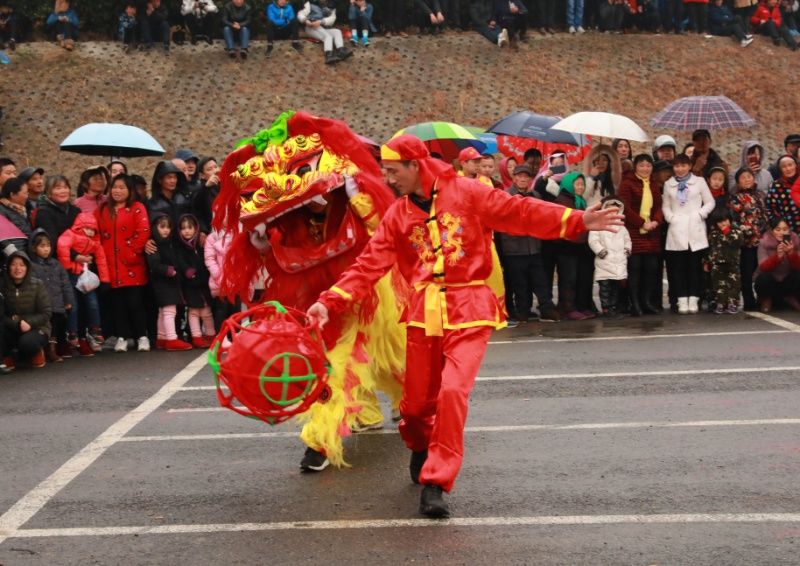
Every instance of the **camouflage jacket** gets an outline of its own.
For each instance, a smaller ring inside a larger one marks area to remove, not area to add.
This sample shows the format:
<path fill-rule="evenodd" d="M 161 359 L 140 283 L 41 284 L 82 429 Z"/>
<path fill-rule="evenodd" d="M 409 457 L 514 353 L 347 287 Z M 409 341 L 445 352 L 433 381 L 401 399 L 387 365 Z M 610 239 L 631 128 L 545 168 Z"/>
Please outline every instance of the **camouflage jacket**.
<path fill-rule="evenodd" d="M 708 261 L 710 265 L 738 265 L 740 261 L 741 248 L 744 241 L 743 233 L 738 227 L 732 226 L 728 234 L 724 234 L 715 226 L 710 230 L 709 237 L 709 252 Z"/>

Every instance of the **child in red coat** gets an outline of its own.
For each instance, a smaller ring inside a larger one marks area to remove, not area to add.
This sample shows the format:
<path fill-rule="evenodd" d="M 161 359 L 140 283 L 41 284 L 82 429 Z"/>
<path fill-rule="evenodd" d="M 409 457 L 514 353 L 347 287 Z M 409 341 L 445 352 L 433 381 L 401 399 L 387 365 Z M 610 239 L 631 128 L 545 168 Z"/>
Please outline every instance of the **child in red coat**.
<path fill-rule="evenodd" d="M 101 244 L 96 216 L 89 213 L 81 213 L 76 218 L 71 228 L 63 233 L 58 240 L 57 251 L 58 259 L 67 271 L 74 288 L 83 270 L 89 269 L 97 274 L 101 284 L 108 284 L 110 280 L 106 256 Z M 102 349 L 104 338 L 102 334 L 97 289 L 85 293 L 76 290 L 76 307 L 70 313 L 67 326 L 69 339 L 72 343 L 77 345 L 82 356 L 91 356 Z"/>

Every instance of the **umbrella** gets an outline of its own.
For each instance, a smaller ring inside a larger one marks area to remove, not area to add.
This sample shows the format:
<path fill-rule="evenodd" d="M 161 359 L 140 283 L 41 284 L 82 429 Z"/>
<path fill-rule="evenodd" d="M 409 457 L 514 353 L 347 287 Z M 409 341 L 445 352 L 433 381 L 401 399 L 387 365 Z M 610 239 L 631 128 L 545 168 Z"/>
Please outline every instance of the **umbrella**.
<path fill-rule="evenodd" d="M 405 134 L 414 135 L 424 142 L 430 152 L 440 154 L 445 161 L 451 161 L 457 158 L 460 151 L 467 147 L 474 147 L 479 153 L 486 153 L 486 144 L 480 140 L 463 126 L 448 122 L 423 122 L 402 129 L 395 133 L 392 138 Z"/>
<path fill-rule="evenodd" d="M 661 128 L 679 130 L 690 130 L 701 129 L 716 130 L 730 128 L 748 128 L 755 125 L 756 121 L 734 102 L 725 96 L 693 96 L 679 99 L 672 102 L 654 116 L 650 122 L 652 126 Z"/>
<path fill-rule="evenodd" d="M 538 114 L 527 111 L 520 111 L 511 114 L 503 118 L 488 128 L 490 132 L 497 134 L 537 140 L 548 143 L 580 146 L 588 144 L 583 135 L 552 129 L 553 125 L 559 122 L 560 118 L 556 117 Z"/>
<path fill-rule="evenodd" d="M 102 123 L 91 123 L 80 127 L 67 136 L 60 145 L 60 149 L 84 155 L 119 157 L 129 157 L 162 156 L 165 152 L 164 148 L 147 132 L 137 127 L 122 124 Z"/>
<path fill-rule="evenodd" d="M 9 220 L 7 218 L 0 216 L 0 241 L 12 239 L 27 239 L 27 236 Z"/>
<path fill-rule="evenodd" d="M 603 112 L 581 112 L 571 115 L 552 126 L 552 129 L 601 137 L 626 139 L 632 141 L 645 142 L 649 140 L 647 134 L 631 119 L 621 115 Z"/>
<path fill-rule="evenodd" d="M 466 126 L 465 128 L 471 133 L 475 135 L 480 141 L 484 143 L 486 147 L 484 153 L 493 154 L 499 153 L 499 149 L 497 143 L 497 135 L 486 131 L 481 128 L 472 126 Z"/>
<path fill-rule="evenodd" d="M 367 137 L 359 134 L 357 134 L 358 139 L 364 144 L 368 146 L 380 149 L 380 144 L 370 138 Z"/>

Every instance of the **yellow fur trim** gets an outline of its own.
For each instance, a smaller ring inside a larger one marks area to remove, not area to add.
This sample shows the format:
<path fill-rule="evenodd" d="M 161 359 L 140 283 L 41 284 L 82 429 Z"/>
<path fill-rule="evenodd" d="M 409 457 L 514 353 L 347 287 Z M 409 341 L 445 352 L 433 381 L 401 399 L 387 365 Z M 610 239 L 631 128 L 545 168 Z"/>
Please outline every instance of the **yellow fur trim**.
<path fill-rule="evenodd" d="M 344 459 L 342 437 L 350 435 L 350 427 L 358 420 L 365 424 L 376 424 L 382 416 L 375 392 L 379 390 L 388 396 L 393 407 L 397 406 L 402 395 L 402 386 L 405 364 L 405 328 L 399 321 L 400 313 L 391 283 L 391 274 L 387 274 L 376 285 L 375 290 L 380 300 L 371 324 L 362 326 L 355 315 L 348 314 L 340 341 L 326 354 L 333 369 L 328 383 L 331 389 L 331 398 L 325 403 L 315 403 L 310 410 L 297 418 L 305 424 L 301 434 L 301 440 L 313 449 L 324 452 L 333 465 L 339 467 L 348 465 Z M 365 337 L 364 348 L 368 359 L 364 362 L 354 360 L 353 352 L 359 333 Z M 348 379 L 348 374 L 358 379 L 352 384 Z M 353 386 L 345 392 L 345 381 Z"/>
<path fill-rule="evenodd" d="M 350 198 L 350 205 L 359 217 L 363 221 L 369 235 L 373 235 L 379 223 L 380 219 L 379 215 L 375 211 L 372 199 L 370 195 L 364 192 L 360 192 Z"/>

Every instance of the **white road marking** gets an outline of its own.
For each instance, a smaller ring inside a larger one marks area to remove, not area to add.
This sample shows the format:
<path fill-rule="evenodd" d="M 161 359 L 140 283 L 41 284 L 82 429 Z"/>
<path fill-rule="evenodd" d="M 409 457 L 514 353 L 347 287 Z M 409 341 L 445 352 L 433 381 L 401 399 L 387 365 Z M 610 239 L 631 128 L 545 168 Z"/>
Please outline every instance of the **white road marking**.
<path fill-rule="evenodd" d="M 0 517 L 0 544 L 38 512 L 61 490 L 86 469 L 137 425 L 157 409 L 200 371 L 206 364 L 207 354 L 203 353 L 185 367 L 152 396 L 118 420 L 64 464 L 19 500 Z"/>
<path fill-rule="evenodd" d="M 749 315 L 760 319 L 775 325 L 786 329 L 792 332 L 800 332 L 800 325 L 798 325 L 793 323 L 771 315 L 759 312 L 748 312 Z"/>
<path fill-rule="evenodd" d="M 507 376 L 480 376 L 475 379 L 479 382 L 518 381 L 529 381 L 559 379 L 619 378 L 636 377 L 678 376 L 689 375 L 709 375 L 755 373 L 794 372 L 800 371 L 800 366 L 768 366 L 766 367 L 742 368 L 724 368 L 702 369 L 623 372 L 599 373 L 600 372 L 572 374 L 550 374 Z M 221 409 L 221 407 L 208 408 L 204 407 L 196 408 L 178 408 L 168 409 L 167 412 L 172 413 L 208 412 L 213 409 Z M 180 388 L 181 391 L 195 391 L 216 390 L 215 386 L 189 386 Z M 800 374 L 789 376 L 797 379 Z"/>
<path fill-rule="evenodd" d="M 642 428 L 705 428 L 751 426 L 800 425 L 800 418 L 783 418 L 779 419 L 676 421 L 610 422 L 604 423 L 548 424 L 482 426 L 470 426 L 465 428 L 465 433 L 504 432 L 593 430 L 635 429 Z M 299 431 L 282 431 L 280 432 L 264 432 L 180 435 L 129 436 L 122 438 L 119 442 L 191 441 L 196 440 L 223 440 L 269 438 L 291 438 L 299 436 Z M 394 428 L 358 432 L 358 436 L 367 435 L 384 435 L 397 434 L 398 430 Z"/>
<path fill-rule="evenodd" d="M 745 335 L 750 336 L 766 334 L 777 334 L 791 332 L 800 331 L 800 326 L 792 325 L 794 328 L 784 327 L 788 330 L 759 330 L 724 332 L 686 333 L 644 334 L 613 336 L 591 336 L 572 338 L 551 338 L 545 337 L 534 339 L 522 339 L 490 341 L 489 345 L 500 345 L 541 342 L 548 343 L 574 342 L 609 341 L 632 340 L 646 340 L 679 338 L 712 337 Z M 754 316 L 762 313 L 747 313 Z M 770 323 L 777 324 L 769 319 Z M 786 324 L 793 324 L 786 322 Z"/>
<path fill-rule="evenodd" d="M 107 527 L 28 529 L 17 530 L 12 534 L 12 538 L 37 538 L 148 535 L 202 534 L 263 531 L 320 530 L 408 528 L 543 526 L 646 524 L 662 525 L 667 524 L 718 523 L 800 523 L 800 513 L 741 513 L 721 514 L 590 515 L 558 516 L 496 517 L 466 517 L 435 520 L 421 518 L 405 519 L 343 520 L 317 521 L 299 521 L 260 523 L 186 524 Z"/>
<path fill-rule="evenodd" d="M 774 366 L 772 367 L 740 368 L 725 368 L 678 370 L 626 372 L 601 373 L 597 372 L 576 374 L 550 374 L 507 376 L 494 376 L 478 377 L 476 381 L 526 381 L 556 379 L 577 379 L 600 378 L 633 377 L 673 376 L 692 375 L 708 375 L 777 372 L 796 372 L 800 370 L 800 366 Z M 794 375 L 790 377 L 796 378 L 800 375 Z"/>

